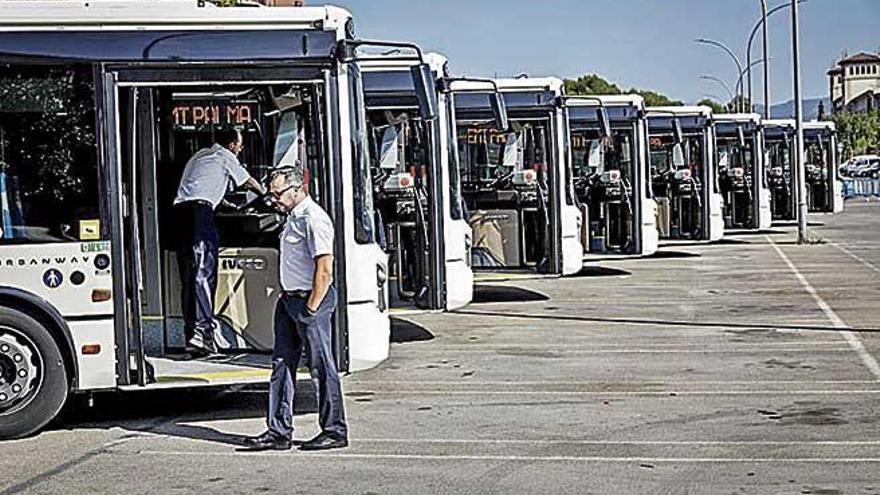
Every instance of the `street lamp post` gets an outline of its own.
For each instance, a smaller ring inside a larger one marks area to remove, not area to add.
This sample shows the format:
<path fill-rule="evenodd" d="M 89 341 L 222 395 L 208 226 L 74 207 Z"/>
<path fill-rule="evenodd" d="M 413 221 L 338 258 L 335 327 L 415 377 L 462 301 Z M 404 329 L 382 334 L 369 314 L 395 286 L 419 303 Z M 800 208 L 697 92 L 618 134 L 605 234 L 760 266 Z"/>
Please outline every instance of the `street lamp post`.
<path fill-rule="evenodd" d="M 752 44 L 759 29 L 764 27 L 764 58 L 767 59 L 769 48 L 767 35 L 768 26 L 767 19 L 777 12 L 792 7 L 788 2 L 777 6 L 764 14 L 755 24 L 750 34 L 747 46 L 747 66 L 751 65 Z M 770 118 L 769 77 L 769 65 L 764 67 L 764 104 L 765 108 L 764 115 L 765 118 Z M 747 82 L 749 102 L 753 101 L 752 96 L 752 79 L 751 70 L 747 70 Z M 766 12 L 766 0 L 762 0 L 762 12 Z M 808 0 L 798 0 L 798 3 L 803 3 Z"/>
<path fill-rule="evenodd" d="M 791 0 L 792 20 L 793 81 L 794 86 L 796 132 L 796 154 L 795 159 L 796 169 L 798 216 L 798 243 L 803 244 L 808 242 L 807 229 L 807 213 L 806 196 L 804 150 L 803 115 L 801 88 L 799 21 L 798 0 Z"/>
<path fill-rule="evenodd" d="M 701 44 L 706 44 L 714 46 L 720 48 L 726 52 L 734 61 L 737 67 L 737 74 L 743 74 L 743 68 L 741 63 L 738 58 L 733 51 L 724 44 L 720 42 L 713 40 L 703 38 L 699 38 L 694 41 Z M 740 98 L 740 103 L 742 102 L 742 98 Z"/>
<path fill-rule="evenodd" d="M 763 40 L 763 57 L 766 62 L 763 67 L 764 77 L 764 118 L 769 119 L 770 115 L 769 78 L 769 50 L 768 27 L 768 20 L 769 14 L 767 10 L 767 4 L 766 0 L 761 0 L 762 10 L 762 18 L 763 32 L 762 36 Z M 751 70 L 749 67 L 749 83 L 751 88 Z M 752 105 L 752 96 L 750 89 L 749 94 L 750 105 Z M 751 50 L 747 55 L 751 56 Z"/>

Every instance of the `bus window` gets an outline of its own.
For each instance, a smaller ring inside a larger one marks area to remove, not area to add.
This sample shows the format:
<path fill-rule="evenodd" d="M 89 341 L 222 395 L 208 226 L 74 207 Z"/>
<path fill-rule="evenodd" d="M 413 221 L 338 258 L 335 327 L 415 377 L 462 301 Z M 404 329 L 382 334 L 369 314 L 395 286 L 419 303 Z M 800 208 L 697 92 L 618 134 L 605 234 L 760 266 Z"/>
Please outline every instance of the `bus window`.
<path fill-rule="evenodd" d="M 95 129 L 94 84 L 90 66 L 70 66 L 62 67 L 2 65 L 0 83 L 0 203 L 2 210 L 0 217 L 0 243 L 35 243 L 89 241 L 103 239 L 99 208 L 97 151 Z"/>
<path fill-rule="evenodd" d="M 353 179 L 355 234 L 356 241 L 363 244 L 375 243 L 374 210 L 372 192 L 372 177 L 370 169 L 368 133 L 367 129 L 360 72 L 356 67 L 352 66 L 349 79 L 349 90 L 351 94 L 349 107 L 351 128 L 352 172 Z"/>

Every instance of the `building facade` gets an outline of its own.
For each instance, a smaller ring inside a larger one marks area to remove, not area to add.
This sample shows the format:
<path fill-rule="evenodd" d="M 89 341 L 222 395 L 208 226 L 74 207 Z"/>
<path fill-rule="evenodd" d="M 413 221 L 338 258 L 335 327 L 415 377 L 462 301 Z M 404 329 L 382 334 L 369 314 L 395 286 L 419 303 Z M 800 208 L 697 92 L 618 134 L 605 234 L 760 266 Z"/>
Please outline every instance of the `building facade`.
<path fill-rule="evenodd" d="M 880 109 L 880 54 L 860 53 L 846 58 L 838 62 L 837 66 L 828 71 L 830 94 L 830 98 L 832 102 L 832 112 L 836 113 L 844 111 L 855 112 L 866 112 L 873 109 Z"/>

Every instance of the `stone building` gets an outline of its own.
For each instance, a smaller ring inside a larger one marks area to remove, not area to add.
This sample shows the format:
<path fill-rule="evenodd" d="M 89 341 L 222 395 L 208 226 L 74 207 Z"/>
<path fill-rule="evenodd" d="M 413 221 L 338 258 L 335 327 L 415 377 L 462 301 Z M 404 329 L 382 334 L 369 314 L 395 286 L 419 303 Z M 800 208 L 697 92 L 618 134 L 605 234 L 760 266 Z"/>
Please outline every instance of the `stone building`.
<path fill-rule="evenodd" d="M 862 52 L 839 61 L 837 66 L 828 71 L 830 94 L 833 112 L 847 111 L 854 112 L 865 112 L 872 109 L 880 109 L 880 54 L 872 54 Z"/>

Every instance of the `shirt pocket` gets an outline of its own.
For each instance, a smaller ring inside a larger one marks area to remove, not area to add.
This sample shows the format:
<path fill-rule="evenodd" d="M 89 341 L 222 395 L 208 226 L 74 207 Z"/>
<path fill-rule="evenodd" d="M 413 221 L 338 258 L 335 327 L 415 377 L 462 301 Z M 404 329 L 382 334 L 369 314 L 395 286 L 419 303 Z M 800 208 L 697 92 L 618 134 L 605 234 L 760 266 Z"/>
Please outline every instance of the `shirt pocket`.
<path fill-rule="evenodd" d="M 308 238 L 308 230 L 307 219 L 291 219 L 289 222 L 289 227 L 284 234 L 284 241 L 293 246 L 301 247 L 303 242 Z"/>

